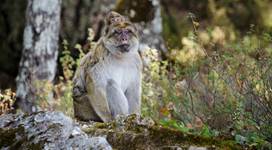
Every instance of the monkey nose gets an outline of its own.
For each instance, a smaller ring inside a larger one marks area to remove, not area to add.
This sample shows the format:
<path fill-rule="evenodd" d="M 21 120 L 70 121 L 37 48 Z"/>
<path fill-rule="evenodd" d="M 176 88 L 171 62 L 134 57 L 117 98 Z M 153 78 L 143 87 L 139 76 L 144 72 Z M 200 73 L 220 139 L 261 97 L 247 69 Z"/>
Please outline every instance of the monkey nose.
<path fill-rule="evenodd" d="M 128 36 L 126 34 L 122 33 L 119 38 L 120 42 L 123 44 L 127 44 L 128 42 Z"/>
<path fill-rule="evenodd" d="M 121 38 L 121 43 L 123 44 L 127 44 L 128 43 L 128 39 L 126 38 Z"/>

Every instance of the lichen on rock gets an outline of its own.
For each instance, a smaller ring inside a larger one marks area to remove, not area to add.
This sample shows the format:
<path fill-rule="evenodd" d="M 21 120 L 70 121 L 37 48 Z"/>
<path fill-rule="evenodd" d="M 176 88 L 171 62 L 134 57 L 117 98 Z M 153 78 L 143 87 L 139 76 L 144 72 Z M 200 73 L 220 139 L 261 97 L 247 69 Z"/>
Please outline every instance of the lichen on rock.
<path fill-rule="evenodd" d="M 79 122 L 75 123 L 72 119 L 59 112 L 40 112 L 29 115 L 21 114 L 5 114 L 0 116 L 0 149 L 65 149 L 86 149 L 105 150 L 118 149 L 122 150 L 147 149 L 151 150 L 164 149 L 164 150 L 171 149 L 179 150 L 184 149 L 194 150 L 219 149 L 229 150 L 242 149 L 240 145 L 236 144 L 233 140 L 221 138 L 208 138 L 181 132 L 181 131 L 160 126 L 150 118 L 143 118 L 138 115 L 118 116 L 116 120 L 107 123 L 95 122 Z"/>
<path fill-rule="evenodd" d="M 85 133 L 74 123 L 72 119 L 66 116 L 60 112 L 39 112 L 31 115 L 17 114 L 7 114 L 0 116 L 0 149 L 75 149 L 73 148 L 82 149 L 102 149 L 111 150 L 111 146 L 110 146 L 105 138 L 101 137 L 90 137 Z"/>

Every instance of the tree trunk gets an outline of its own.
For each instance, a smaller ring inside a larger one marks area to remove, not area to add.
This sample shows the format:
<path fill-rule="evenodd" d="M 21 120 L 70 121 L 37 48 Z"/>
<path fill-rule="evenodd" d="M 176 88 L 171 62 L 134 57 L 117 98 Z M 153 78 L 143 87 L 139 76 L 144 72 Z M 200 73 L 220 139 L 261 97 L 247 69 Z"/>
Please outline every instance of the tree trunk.
<path fill-rule="evenodd" d="M 35 103 L 36 103 L 38 91 L 43 88 L 38 84 L 45 83 L 51 83 L 54 79 L 56 71 L 57 60 L 58 52 L 58 45 L 60 24 L 60 20 L 61 0 L 28 0 L 28 4 L 26 12 L 26 25 L 24 31 L 24 35 L 23 48 L 21 60 L 19 66 L 19 73 L 16 80 L 17 85 L 17 89 L 16 93 L 17 97 L 15 105 L 16 108 L 20 108 L 26 112 L 31 112 L 36 111 Z M 48 95 L 53 94 L 49 92 Z"/>

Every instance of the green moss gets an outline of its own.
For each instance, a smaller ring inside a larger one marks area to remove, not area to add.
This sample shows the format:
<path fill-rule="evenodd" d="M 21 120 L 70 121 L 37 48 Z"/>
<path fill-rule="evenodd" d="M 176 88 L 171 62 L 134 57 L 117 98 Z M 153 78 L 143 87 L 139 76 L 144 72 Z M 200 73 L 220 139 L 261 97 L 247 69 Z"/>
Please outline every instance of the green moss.
<path fill-rule="evenodd" d="M 15 141 L 16 133 L 24 132 L 22 131 L 25 129 L 21 128 L 16 128 L 14 129 L 12 128 L 8 130 L 7 131 L 1 128 L 0 129 L 0 133 L 1 137 L 0 140 L 0 144 L 2 148 L 8 146 L 12 145 Z"/>
<path fill-rule="evenodd" d="M 114 147 L 112 148 L 121 149 L 157 149 L 161 148 L 165 146 L 174 146 L 183 147 L 187 148 L 193 145 L 198 146 L 214 149 L 237 150 L 242 149 L 241 145 L 236 144 L 233 140 L 225 138 L 210 138 L 189 134 L 184 133 L 174 129 L 158 126 L 160 125 L 154 125 L 150 126 L 146 125 L 141 122 L 142 120 L 133 115 L 126 118 L 124 122 L 120 122 L 102 123 L 95 124 L 91 127 L 84 131 L 89 134 L 94 135 L 107 135 L 107 139 L 109 143 Z"/>
<path fill-rule="evenodd" d="M 7 130 L 5 130 L 0 128 L 0 136 L 1 134 L 0 141 L 0 149 L 4 148 L 5 147 L 9 147 L 9 149 L 14 150 L 20 149 L 22 146 L 23 145 L 27 147 L 27 149 L 29 149 L 42 150 L 43 148 L 44 143 L 43 142 L 37 143 L 30 143 L 27 141 L 27 137 L 23 135 L 27 135 L 25 133 L 24 127 L 22 126 L 17 127 L 19 128 L 10 128 Z M 18 135 L 20 136 L 20 139 L 17 139 L 19 138 L 15 136 Z"/>
<path fill-rule="evenodd" d="M 166 144 L 167 145 L 172 145 L 176 144 L 185 145 L 191 146 L 190 145 L 204 146 L 210 148 L 214 147 L 227 149 L 231 149 L 233 150 L 237 149 L 242 149 L 242 147 L 236 144 L 234 141 L 230 140 L 220 139 L 203 137 L 190 134 L 183 133 L 177 130 L 163 127 L 153 126 L 155 127 L 150 128 L 150 135 L 153 140 L 155 140 L 156 143 L 162 143 L 161 147 L 162 146 Z"/>

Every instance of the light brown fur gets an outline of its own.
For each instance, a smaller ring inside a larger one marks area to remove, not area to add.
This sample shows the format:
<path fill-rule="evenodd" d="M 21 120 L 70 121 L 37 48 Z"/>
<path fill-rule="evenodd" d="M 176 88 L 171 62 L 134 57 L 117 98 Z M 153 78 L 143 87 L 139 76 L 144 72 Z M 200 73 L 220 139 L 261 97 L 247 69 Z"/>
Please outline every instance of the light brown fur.
<path fill-rule="evenodd" d="M 140 56 L 138 52 L 139 41 L 136 29 L 132 23 L 119 14 L 112 11 L 106 18 L 106 23 L 105 32 L 94 48 L 82 58 L 79 68 L 77 70 L 73 80 L 73 89 L 74 107 L 75 117 L 81 120 L 90 120 L 107 122 L 115 118 L 118 114 L 127 115 L 133 113 L 140 113 L 141 97 L 141 78 L 142 64 Z"/>

